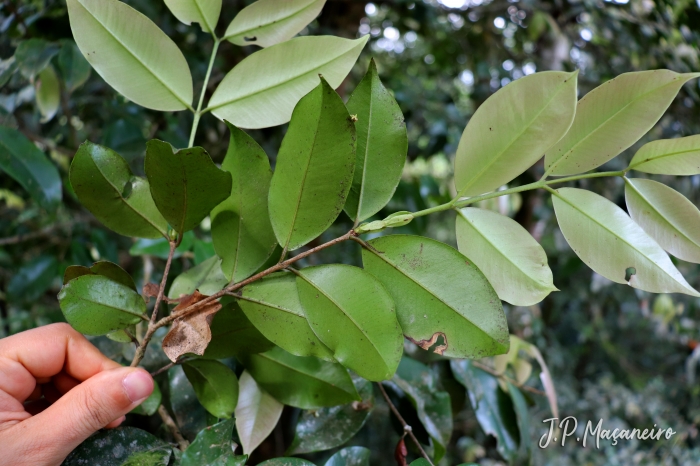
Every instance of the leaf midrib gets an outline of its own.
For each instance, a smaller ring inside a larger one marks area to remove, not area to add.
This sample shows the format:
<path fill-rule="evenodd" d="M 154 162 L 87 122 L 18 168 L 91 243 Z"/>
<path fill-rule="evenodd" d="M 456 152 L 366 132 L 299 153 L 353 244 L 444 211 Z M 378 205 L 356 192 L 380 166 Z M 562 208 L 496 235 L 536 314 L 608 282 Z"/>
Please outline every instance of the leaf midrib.
<path fill-rule="evenodd" d="M 287 16 L 264 23 L 235 33 L 226 35 L 222 40 L 228 40 L 232 37 L 243 35 L 255 30 L 260 29 L 271 26 L 277 23 L 281 23 L 282 21 L 286 21 L 295 16 L 300 14 L 314 5 L 317 1 L 311 0 L 307 5 L 300 9 Z"/>
<path fill-rule="evenodd" d="M 133 312 L 127 309 L 120 308 L 106 303 L 87 298 L 75 291 L 71 290 L 72 291 L 71 296 L 75 299 L 86 302 L 92 304 L 104 307 L 123 313 L 131 315 L 144 319 L 144 314 L 140 313 Z"/>
<path fill-rule="evenodd" d="M 283 307 L 278 305 L 248 297 L 240 295 L 235 298 L 239 299 L 274 309 L 293 315 L 295 317 L 306 320 L 306 315 L 299 314 L 288 308 Z"/>
<path fill-rule="evenodd" d="M 367 135 L 365 147 L 365 152 L 363 160 L 363 167 L 358 205 L 355 222 L 356 226 L 361 220 L 362 216 L 362 209 L 366 175 L 368 162 L 367 159 L 369 152 L 372 123 L 372 117 L 374 100 L 373 96 L 374 76 L 372 76 L 372 80 L 370 82 L 370 98 L 368 116 Z"/>
<path fill-rule="evenodd" d="M 694 147 L 696 148 L 682 150 L 668 153 L 662 155 L 656 156 L 650 155 L 648 158 L 641 160 L 634 164 L 629 165 L 628 169 L 634 169 L 638 166 L 646 163 L 653 162 L 660 160 L 664 158 L 694 152 L 700 152 L 700 147 Z"/>

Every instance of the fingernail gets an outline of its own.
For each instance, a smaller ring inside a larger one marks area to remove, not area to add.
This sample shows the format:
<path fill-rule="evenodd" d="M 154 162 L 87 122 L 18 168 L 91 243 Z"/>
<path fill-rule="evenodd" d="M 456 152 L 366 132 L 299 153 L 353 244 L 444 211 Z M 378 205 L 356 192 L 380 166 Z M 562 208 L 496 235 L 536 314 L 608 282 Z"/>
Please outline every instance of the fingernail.
<path fill-rule="evenodd" d="M 152 392 L 154 387 L 152 377 L 146 372 L 142 370 L 137 370 L 132 372 L 123 379 L 123 386 L 130 400 L 134 403 L 141 401 L 148 397 Z"/>

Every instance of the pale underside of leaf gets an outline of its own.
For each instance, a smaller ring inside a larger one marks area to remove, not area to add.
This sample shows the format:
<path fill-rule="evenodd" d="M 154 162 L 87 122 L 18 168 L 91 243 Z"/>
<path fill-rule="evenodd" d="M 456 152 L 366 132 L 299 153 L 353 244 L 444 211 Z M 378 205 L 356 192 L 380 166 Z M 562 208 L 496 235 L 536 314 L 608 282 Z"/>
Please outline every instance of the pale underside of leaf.
<path fill-rule="evenodd" d="M 236 426 L 245 454 L 249 454 L 257 448 L 270 434 L 274 429 L 281 416 L 284 405 L 262 390 L 248 372 L 244 370 L 239 380 L 239 398 L 235 413 L 236 421 Z"/>
<path fill-rule="evenodd" d="M 682 138 L 653 141 L 642 146 L 633 157 L 628 168 L 648 173 L 686 176 L 700 174 L 700 134 Z"/>

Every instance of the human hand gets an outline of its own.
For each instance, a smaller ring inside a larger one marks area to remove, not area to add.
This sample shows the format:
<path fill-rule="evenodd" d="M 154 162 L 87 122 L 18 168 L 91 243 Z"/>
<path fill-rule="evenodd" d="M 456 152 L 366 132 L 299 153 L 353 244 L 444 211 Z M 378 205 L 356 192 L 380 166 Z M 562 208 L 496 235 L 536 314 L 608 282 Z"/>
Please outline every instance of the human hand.
<path fill-rule="evenodd" d="M 0 465 L 17 466 L 59 465 L 67 455 L 84 440 L 99 429 L 116 427 L 124 420 L 124 416 L 152 393 L 154 385 L 151 376 L 143 369 L 123 367 L 106 357 L 83 336 L 66 324 L 52 324 L 8 337 L 0 340 L 0 443 L 2 450 Z"/>

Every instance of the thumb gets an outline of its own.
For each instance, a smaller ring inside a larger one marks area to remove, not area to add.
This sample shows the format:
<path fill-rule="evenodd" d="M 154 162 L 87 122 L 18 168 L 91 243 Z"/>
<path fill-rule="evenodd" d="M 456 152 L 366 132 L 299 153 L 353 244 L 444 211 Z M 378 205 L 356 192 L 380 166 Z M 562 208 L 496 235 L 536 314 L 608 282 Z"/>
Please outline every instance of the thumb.
<path fill-rule="evenodd" d="M 35 435 L 33 447 L 42 450 L 44 454 L 61 460 L 93 433 L 129 412 L 148 397 L 154 389 L 154 382 L 149 373 L 142 369 L 122 367 L 101 372 L 86 380 L 69 391 L 46 410 L 22 423 L 31 425 L 24 426 Z"/>

